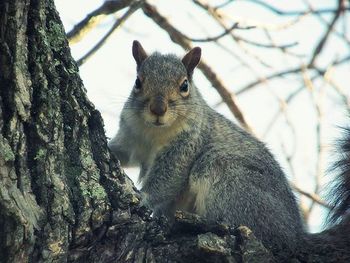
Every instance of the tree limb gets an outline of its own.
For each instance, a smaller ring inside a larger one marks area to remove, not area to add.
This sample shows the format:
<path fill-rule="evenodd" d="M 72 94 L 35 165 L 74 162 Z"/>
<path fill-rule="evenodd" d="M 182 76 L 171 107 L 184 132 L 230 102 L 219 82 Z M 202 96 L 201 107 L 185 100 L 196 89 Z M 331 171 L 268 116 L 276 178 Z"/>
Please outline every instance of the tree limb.
<path fill-rule="evenodd" d="M 137 1 L 133 2 L 125 14 L 121 17 L 115 21 L 111 28 L 94 47 L 78 60 L 77 61 L 78 66 L 80 66 L 84 63 L 94 54 L 100 49 L 112 34 L 115 30 L 119 28 L 133 13 L 144 3 L 144 0 L 139 0 L 141 1 Z"/>
<path fill-rule="evenodd" d="M 74 26 L 72 30 L 67 33 L 67 37 L 71 45 L 78 42 L 89 32 L 97 25 L 99 24 L 104 17 L 103 15 L 106 15 L 114 13 L 126 7 L 131 5 L 136 0 L 107 0 L 98 8 L 92 12 L 87 15 L 84 19 Z"/>

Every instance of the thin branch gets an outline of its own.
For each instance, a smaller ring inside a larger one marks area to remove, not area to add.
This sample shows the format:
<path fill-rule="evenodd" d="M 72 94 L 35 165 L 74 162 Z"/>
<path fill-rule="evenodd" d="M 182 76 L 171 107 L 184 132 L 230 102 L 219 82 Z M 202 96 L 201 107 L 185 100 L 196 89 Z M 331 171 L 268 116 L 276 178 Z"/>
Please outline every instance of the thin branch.
<path fill-rule="evenodd" d="M 225 36 L 229 34 L 230 34 L 231 31 L 235 29 L 243 29 L 247 30 L 255 28 L 254 26 L 242 27 L 240 27 L 238 22 L 235 22 L 230 28 L 224 29 L 226 30 L 222 33 L 218 35 L 213 37 L 201 38 L 191 38 L 183 34 L 184 37 L 189 40 L 193 42 L 209 42 L 216 41 Z"/>
<path fill-rule="evenodd" d="M 234 2 L 234 0 L 229 0 L 221 4 L 215 6 L 214 8 L 215 10 L 226 7 L 228 5 Z"/>
<path fill-rule="evenodd" d="M 296 73 L 299 73 L 301 70 L 300 66 L 296 68 L 294 68 L 281 71 L 272 73 L 272 74 L 256 80 L 248 84 L 242 88 L 237 91 L 236 90 L 236 95 L 239 95 L 253 88 L 258 85 L 266 82 L 273 79 Z"/>
<path fill-rule="evenodd" d="M 217 75 L 206 63 L 202 60 L 198 67 L 213 86 L 217 90 L 219 94 L 227 105 L 230 110 L 242 126 L 248 131 L 252 133 L 252 129 L 248 124 L 242 112 L 236 102 L 235 96 L 229 92 Z M 173 26 L 169 22 L 166 18 L 159 13 L 155 7 L 147 3 L 145 3 L 142 8 L 142 9 L 146 16 L 150 17 L 157 25 L 166 31 L 173 42 L 178 44 L 186 50 L 191 50 L 192 46 L 189 40 L 185 38 L 183 34 Z"/>
<path fill-rule="evenodd" d="M 309 63 L 309 67 L 314 65 L 315 61 L 317 57 L 322 51 L 322 50 L 334 27 L 342 12 L 344 11 L 345 7 L 345 1 L 343 0 L 338 0 L 338 7 L 333 18 L 326 31 L 326 32 L 317 45 L 312 55 Z"/>
<path fill-rule="evenodd" d="M 289 181 L 289 184 L 295 192 L 297 192 L 302 195 L 308 198 L 313 202 L 311 203 L 316 203 L 326 208 L 330 209 L 331 207 L 330 205 L 322 200 L 319 195 L 315 193 L 311 193 L 304 190 L 299 187 L 298 187 L 296 183 L 292 181 Z M 295 174 L 294 169 L 292 163 L 292 159 L 293 155 L 291 155 L 287 154 L 285 149 L 283 146 L 282 149 L 284 151 L 287 163 L 294 178 L 295 178 Z M 304 207 L 302 203 L 299 205 L 301 206 L 301 210 L 303 214 L 303 218 L 304 218 L 306 222 L 308 217 L 309 217 L 310 211 Z"/>
<path fill-rule="evenodd" d="M 270 11 L 279 15 L 286 16 L 297 16 L 301 15 L 310 14 L 310 10 L 301 10 L 287 11 L 281 10 L 273 6 L 268 4 L 264 1 L 256 0 L 245 0 L 256 4 L 257 4 L 269 10 Z M 312 13 L 319 14 L 334 13 L 338 10 L 329 8 L 325 8 L 324 9 L 312 10 L 314 11 Z M 350 8 L 346 8 L 343 10 L 350 10 Z"/>
<path fill-rule="evenodd" d="M 287 106 L 293 99 L 297 97 L 298 94 L 305 89 L 304 85 L 303 85 L 294 91 L 284 100 L 282 105 L 280 105 L 280 109 L 276 111 L 276 112 L 267 126 L 266 130 L 263 133 L 263 137 L 265 137 L 269 132 L 278 119 L 278 118 Z"/>
<path fill-rule="evenodd" d="M 314 180 L 315 178 L 315 186 L 314 193 L 318 195 L 320 187 L 323 171 L 324 148 L 322 145 L 322 132 L 323 114 L 320 96 L 316 96 L 316 89 L 313 84 L 307 73 L 306 69 L 303 69 L 302 74 L 305 86 L 309 90 L 311 97 L 313 103 L 316 111 L 317 120 L 316 127 L 316 139 L 317 157 Z M 309 215 L 314 207 L 315 202 L 312 202 L 307 210 Z"/>
<path fill-rule="evenodd" d="M 140 0 L 142 1 L 135 2 L 132 4 L 128 10 L 121 18 L 117 19 L 111 28 L 101 40 L 89 51 L 82 57 L 77 61 L 78 66 L 80 66 L 84 63 L 94 54 L 103 46 L 106 41 L 116 29 L 117 29 L 134 13 L 137 9 L 141 7 L 141 6 L 144 2 L 144 0 Z"/>
<path fill-rule="evenodd" d="M 318 195 L 314 193 L 310 193 L 306 191 L 303 190 L 292 182 L 290 182 L 291 187 L 296 191 L 301 194 L 309 198 L 316 203 L 326 208 L 330 209 L 331 207 L 331 206 L 322 200 Z"/>
<path fill-rule="evenodd" d="M 282 45 L 277 45 L 273 39 L 269 31 L 265 29 L 264 28 L 264 32 L 267 38 L 270 42 L 273 47 L 281 49 L 279 50 L 286 55 L 293 56 L 293 57 L 302 58 L 306 56 L 304 55 L 298 54 L 290 51 Z M 290 44 L 296 44 L 297 46 L 298 42 L 295 42 Z"/>
<path fill-rule="evenodd" d="M 135 0 L 109 0 L 111 1 L 106 1 L 98 8 L 87 15 L 84 19 L 74 26 L 72 30 L 67 33 L 67 37 L 71 45 L 78 42 L 89 32 L 99 24 L 106 15 L 114 13 L 126 7 L 131 5 Z"/>
<path fill-rule="evenodd" d="M 329 24 L 326 19 L 322 17 L 319 13 L 316 13 L 314 12 L 315 10 L 312 6 L 309 1 L 306 0 L 302 1 L 306 4 L 311 12 L 311 14 L 315 16 L 318 20 L 328 28 L 329 26 Z M 344 41 L 349 45 L 350 45 L 350 41 L 347 36 L 346 32 L 340 32 L 335 28 L 333 28 L 333 31 L 335 35 Z M 346 16 L 346 8 L 343 13 L 343 20 L 345 25 L 347 23 Z"/>
<path fill-rule="evenodd" d="M 216 44 L 223 50 L 230 55 L 236 60 L 240 62 L 241 65 L 249 70 L 255 77 L 260 78 L 261 76 L 259 72 L 252 67 L 237 54 L 231 49 L 228 48 L 224 45 L 218 42 Z"/>
<path fill-rule="evenodd" d="M 330 209 L 331 207 L 331 205 L 330 205 L 321 199 L 319 195 L 316 193 L 311 193 L 304 190 L 297 186 L 297 184 L 291 181 L 289 181 L 289 185 L 291 186 L 293 190 L 306 197 L 312 200 L 313 202 L 318 204 L 326 208 Z M 291 162 L 293 157 L 287 154 L 286 154 L 284 147 L 282 148 L 285 153 L 287 163 L 293 175 L 293 177 L 295 177 L 294 170 L 293 166 Z M 307 218 L 309 212 L 304 209 L 302 209 L 304 218 Z"/>
<path fill-rule="evenodd" d="M 350 108 L 350 99 L 346 94 L 345 90 L 332 79 L 331 74 L 331 67 L 330 70 L 327 70 L 326 74 L 322 75 L 324 79 L 336 92 L 340 97 L 344 105 L 349 112 Z"/>
<path fill-rule="evenodd" d="M 302 14 L 286 22 L 282 22 L 282 24 L 253 24 L 257 27 L 255 28 L 258 28 L 271 31 L 280 31 L 288 29 L 305 19 L 309 14 L 310 13 L 304 13 L 306 14 Z"/>
<path fill-rule="evenodd" d="M 192 0 L 195 4 L 206 10 L 209 14 L 214 15 L 212 14 L 218 15 L 219 20 L 223 20 L 226 15 L 220 12 L 219 12 L 218 8 L 210 6 L 209 4 L 205 3 L 201 0 Z M 297 17 L 291 21 L 287 22 L 286 24 L 280 25 L 274 27 L 274 30 L 278 30 L 285 29 L 293 25 L 309 14 L 310 14 L 310 11 L 306 11 L 299 14 L 298 17 Z M 256 24 L 255 27 L 265 29 L 272 29 L 271 26 L 264 25 L 260 25 Z"/>
<path fill-rule="evenodd" d="M 233 50 L 224 45 L 218 41 L 219 39 L 217 40 L 213 40 L 213 43 L 214 41 L 216 45 L 228 54 L 234 58 L 234 61 L 236 61 L 240 62 L 241 65 L 239 66 L 242 66 L 248 69 L 256 78 L 260 77 L 260 76 L 256 70 L 255 70 L 245 61 Z M 197 26 L 201 28 L 203 32 L 204 33 L 208 34 L 208 33 L 205 27 L 203 27 L 203 25 L 202 21 L 200 21 L 194 20 Z M 188 39 L 190 40 L 189 37 Z"/>
<path fill-rule="evenodd" d="M 303 66 L 299 67 L 298 67 L 281 71 L 272 73 L 272 74 L 256 80 L 246 85 L 237 91 L 236 90 L 236 95 L 239 95 L 251 89 L 260 84 L 264 83 L 268 80 L 270 80 L 281 77 L 296 73 L 300 73 L 302 70 Z M 337 61 L 333 64 L 334 66 L 343 64 L 344 63 L 349 61 L 350 59 L 350 55 L 349 55 Z M 323 75 L 324 74 L 326 70 L 319 69 L 317 68 L 313 65 L 309 65 L 303 68 L 312 69 L 313 69 Z"/>
<path fill-rule="evenodd" d="M 289 48 L 294 47 L 299 44 L 297 43 L 299 42 L 295 42 L 281 45 L 269 44 L 265 44 L 261 43 L 246 39 L 240 36 L 236 36 L 237 39 L 246 43 L 257 47 L 266 48 L 271 48 L 282 49 L 284 50 Z"/>
<path fill-rule="evenodd" d="M 86 18 L 74 26 L 74 27 L 71 31 L 67 33 L 67 37 L 70 45 L 75 44 L 79 42 L 90 32 L 98 25 L 99 25 L 106 16 L 104 15 L 88 15 Z"/>
<path fill-rule="evenodd" d="M 193 0 L 193 2 L 201 8 L 205 10 L 214 18 L 217 23 L 227 31 L 228 29 L 225 23 L 224 23 L 222 14 L 209 5 L 200 0 Z M 261 64 L 266 67 L 272 68 L 271 67 L 271 66 L 260 58 L 258 55 L 254 54 L 242 44 L 243 40 L 236 36 L 233 32 L 229 32 L 229 33 L 232 38 L 240 47 L 245 53 L 253 58 Z"/>

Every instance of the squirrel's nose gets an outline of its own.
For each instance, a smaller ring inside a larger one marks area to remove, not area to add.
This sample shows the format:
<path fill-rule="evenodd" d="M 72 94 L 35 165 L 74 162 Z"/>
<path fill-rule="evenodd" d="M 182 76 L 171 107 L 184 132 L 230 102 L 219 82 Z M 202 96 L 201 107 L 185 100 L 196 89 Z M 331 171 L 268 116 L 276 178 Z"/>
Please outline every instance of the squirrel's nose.
<path fill-rule="evenodd" d="M 167 109 L 167 105 L 165 101 L 161 98 L 156 98 L 150 105 L 150 109 L 151 113 L 157 116 L 162 116 L 166 113 Z"/>

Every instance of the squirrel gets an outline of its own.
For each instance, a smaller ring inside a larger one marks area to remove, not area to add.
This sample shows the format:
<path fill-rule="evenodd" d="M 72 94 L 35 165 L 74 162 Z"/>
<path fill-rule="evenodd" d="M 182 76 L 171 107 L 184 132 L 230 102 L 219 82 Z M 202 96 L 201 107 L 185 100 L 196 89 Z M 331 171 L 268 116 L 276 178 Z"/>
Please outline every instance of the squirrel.
<path fill-rule="evenodd" d="M 221 222 L 236 226 L 247 225 L 268 249 L 294 251 L 309 238 L 318 239 L 306 234 L 296 200 L 284 173 L 276 160 L 264 144 L 256 138 L 211 108 L 205 101 L 193 81 L 193 73 L 201 58 L 201 50 L 198 46 L 190 50 L 182 59 L 172 54 L 163 55 L 157 52 L 148 55 L 138 41 L 133 41 L 132 53 L 136 63 L 137 75 L 133 89 L 122 110 L 120 120 L 120 128 L 116 135 L 107 145 L 120 161 L 122 166 L 140 166 L 139 180 L 141 184 L 142 202 L 153 210 L 155 216 L 163 215 L 171 219 L 177 209 L 197 214 L 210 222 Z M 336 201 L 337 207 L 343 207 L 335 213 L 335 219 L 342 217 L 349 207 L 350 200 L 350 159 L 348 155 L 344 169 L 342 197 Z"/>

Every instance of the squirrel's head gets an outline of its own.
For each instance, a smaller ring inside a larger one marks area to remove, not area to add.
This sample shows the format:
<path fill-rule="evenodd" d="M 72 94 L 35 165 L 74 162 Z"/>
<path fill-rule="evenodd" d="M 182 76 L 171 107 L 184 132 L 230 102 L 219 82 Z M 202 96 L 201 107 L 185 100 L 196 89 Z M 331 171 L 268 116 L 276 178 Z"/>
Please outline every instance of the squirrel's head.
<path fill-rule="evenodd" d="M 178 120 L 184 119 L 188 113 L 189 109 L 189 105 L 193 104 L 192 93 L 196 91 L 192 83 L 192 77 L 194 69 L 199 63 L 201 55 L 201 49 L 196 47 L 191 50 L 181 59 L 173 55 L 163 55 L 157 52 L 148 56 L 141 45 L 138 41 L 133 41 L 132 53 L 137 65 L 137 75 L 131 96 L 129 102 L 130 109 L 138 109 L 137 114 L 148 126 L 155 127 L 169 127 Z"/>

